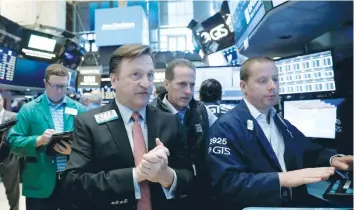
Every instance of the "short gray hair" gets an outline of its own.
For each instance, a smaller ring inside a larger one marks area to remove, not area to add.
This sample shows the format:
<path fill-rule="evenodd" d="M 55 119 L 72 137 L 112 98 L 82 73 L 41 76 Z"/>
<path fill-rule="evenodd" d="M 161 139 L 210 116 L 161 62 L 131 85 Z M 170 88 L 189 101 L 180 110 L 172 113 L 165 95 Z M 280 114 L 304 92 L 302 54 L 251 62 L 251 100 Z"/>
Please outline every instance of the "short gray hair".
<path fill-rule="evenodd" d="M 102 101 L 102 97 L 100 92 L 98 91 L 92 91 L 89 96 L 89 98 L 90 102 L 97 103 L 95 104 L 101 105 Z"/>

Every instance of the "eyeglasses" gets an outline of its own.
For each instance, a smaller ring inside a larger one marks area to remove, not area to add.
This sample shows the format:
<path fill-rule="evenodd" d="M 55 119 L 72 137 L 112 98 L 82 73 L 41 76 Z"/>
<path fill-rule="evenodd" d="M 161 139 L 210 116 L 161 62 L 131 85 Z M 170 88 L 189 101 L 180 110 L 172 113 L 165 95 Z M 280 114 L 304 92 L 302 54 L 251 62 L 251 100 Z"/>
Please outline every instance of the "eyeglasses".
<path fill-rule="evenodd" d="M 46 81 L 50 87 L 51 87 L 57 90 L 61 89 L 62 90 L 66 90 L 69 88 L 67 87 L 69 86 L 65 85 L 51 84 L 47 79 Z"/>

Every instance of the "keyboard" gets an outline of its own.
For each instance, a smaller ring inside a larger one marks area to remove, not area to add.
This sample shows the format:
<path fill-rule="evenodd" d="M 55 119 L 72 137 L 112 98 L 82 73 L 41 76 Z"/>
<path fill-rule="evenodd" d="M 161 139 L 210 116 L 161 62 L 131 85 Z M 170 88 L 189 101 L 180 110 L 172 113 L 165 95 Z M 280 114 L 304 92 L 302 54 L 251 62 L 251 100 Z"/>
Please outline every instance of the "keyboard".
<path fill-rule="evenodd" d="M 325 199 L 330 200 L 336 201 L 343 202 L 347 203 L 348 202 L 352 203 L 354 197 L 353 192 L 353 182 L 352 180 L 344 179 L 339 179 L 341 180 L 336 180 L 331 183 L 331 184 L 327 189 L 323 196 Z"/>

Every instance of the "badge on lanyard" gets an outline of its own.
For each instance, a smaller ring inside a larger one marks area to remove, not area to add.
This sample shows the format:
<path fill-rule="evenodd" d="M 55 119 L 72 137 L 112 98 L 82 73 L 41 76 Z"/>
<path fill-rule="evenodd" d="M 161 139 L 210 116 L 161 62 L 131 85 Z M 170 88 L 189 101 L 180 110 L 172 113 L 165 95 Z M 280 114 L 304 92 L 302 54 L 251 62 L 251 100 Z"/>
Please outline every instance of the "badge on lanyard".
<path fill-rule="evenodd" d="M 108 111 L 94 115 L 95 119 L 97 124 L 102 124 L 106 122 L 112 121 L 118 119 L 118 116 L 115 110 L 110 110 Z"/>
<path fill-rule="evenodd" d="M 253 121 L 251 120 L 247 120 L 247 129 L 251 131 L 254 129 Z"/>
<path fill-rule="evenodd" d="M 77 109 L 72 108 L 68 107 L 65 107 L 65 113 L 67 114 L 76 116 L 78 113 Z"/>

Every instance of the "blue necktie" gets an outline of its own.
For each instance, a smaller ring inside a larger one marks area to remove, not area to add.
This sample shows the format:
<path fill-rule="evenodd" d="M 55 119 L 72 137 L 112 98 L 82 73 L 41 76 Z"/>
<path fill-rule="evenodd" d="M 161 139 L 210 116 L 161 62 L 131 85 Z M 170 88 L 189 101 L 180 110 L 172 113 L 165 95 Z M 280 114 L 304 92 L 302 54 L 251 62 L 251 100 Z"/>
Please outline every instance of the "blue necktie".
<path fill-rule="evenodd" d="M 180 120 L 180 121 L 183 126 L 183 114 L 182 114 L 179 112 L 176 114 Z"/>

